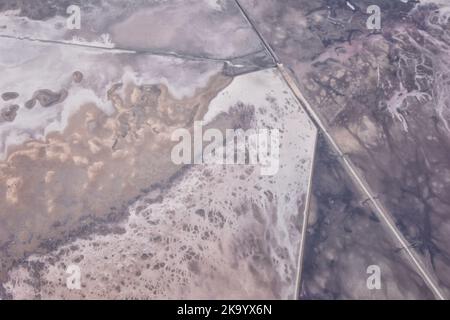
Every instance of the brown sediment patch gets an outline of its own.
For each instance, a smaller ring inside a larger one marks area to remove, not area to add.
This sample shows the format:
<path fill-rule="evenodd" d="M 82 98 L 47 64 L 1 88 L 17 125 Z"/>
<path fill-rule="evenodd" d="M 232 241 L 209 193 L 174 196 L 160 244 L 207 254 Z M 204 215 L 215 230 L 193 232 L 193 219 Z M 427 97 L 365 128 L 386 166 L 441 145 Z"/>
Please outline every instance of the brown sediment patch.
<path fill-rule="evenodd" d="M 79 71 L 76 71 L 72 74 L 72 78 L 75 83 L 80 83 L 82 81 L 83 77 L 83 73 Z"/>
<path fill-rule="evenodd" d="M 20 95 L 16 92 L 6 92 L 1 95 L 1 96 L 4 101 L 7 101 L 12 100 L 18 97 Z"/>
<path fill-rule="evenodd" d="M 31 109 L 35 106 L 37 101 L 39 102 L 42 107 L 49 107 L 62 102 L 66 99 L 68 95 L 68 91 L 65 89 L 63 89 L 58 92 L 54 92 L 48 89 L 40 89 L 35 92 L 30 100 L 26 101 L 24 105 L 27 109 Z"/>
<path fill-rule="evenodd" d="M 17 110 L 19 109 L 19 106 L 15 104 L 4 108 L 0 110 L 0 123 L 3 122 L 13 122 L 17 114 Z"/>
<path fill-rule="evenodd" d="M 0 162 L 0 259 L 0 281 L 4 280 L 9 267 L 28 253 L 44 251 L 39 246 L 47 239 L 61 239 L 70 232 L 79 228 L 90 219 L 106 219 L 111 213 L 120 214 L 121 208 L 155 183 L 166 183 L 181 167 L 171 163 L 170 154 L 173 143 L 170 139 L 172 131 L 181 127 L 188 127 L 192 121 L 201 119 L 205 113 L 211 99 L 231 82 L 231 78 L 220 75 L 212 76 L 206 88 L 198 89 L 192 97 L 181 100 L 175 99 L 164 85 L 142 85 L 126 84 L 113 86 L 107 93 L 117 111 L 110 117 L 92 104 L 83 105 L 69 120 L 63 132 L 48 133 L 44 141 L 28 141 L 22 145 L 9 147 L 6 160 Z"/>
<path fill-rule="evenodd" d="M 36 100 L 35 99 L 31 99 L 27 101 L 26 101 L 24 105 L 27 109 L 31 109 L 35 106 L 36 102 Z"/>
<path fill-rule="evenodd" d="M 62 90 L 58 92 L 54 92 L 50 90 L 46 89 L 41 89 L 43 90 L 38 90 L 34 93 L 33 98 L 33 99 L 38 100 L 42 107 L 49 107 L 65 100 L 68 95 L 68 94 L 67 90 L 63 89 Z"/>
<path fill-rule="evenodd" d="M 49 242 L 51 247 L 46 247 L 47 255 L 35 254 L 8 271 L 9 281 L 5 282 L 3 296 L 15 299 L 93 299 L 142 299 L 177 298 L 181 299 L 222 298 L 238 299 L 291 298 L 294 293 L 298 246 L 300 240 L 301 220 L 312 151 L 314 146 L 314 128 L 273 69 L 238 79 L 221 92 L 209 106 L 208 119 L 214 119 L 210 124 L 214 129 L 241 128 L 280 128 L 284 148 L 280 155 L 282 159 L 278 176 L 261 176 L 259 166 L 226 165 L 212 164 L 187 166 L 172 176 L 171 183 L 154 186 L 126 208 L 125 218 L 118 220 L 107 219 L 107 223 L 94 223 L 87 233 L 78 231 L 72 237 L 65 237 L 66 244 Z M 65 285 L 67 267 L 75 262 L 81 271 L 81 290 L 69 290 Z M 129 92 L 126 85 L 116 84 L 109 92 L 110 99 L 114 98 L 124 112 L 128 112 L 126 99 L 137 95 L 114 95 L 118 92 Z M 249 98 L 241 90 L 243 86 L 258 93 Z M 148 91 L 161 95 L 161 87 L 147 87 Z M 192 104 L 193 111 L 202 108 Z M 266 82 L 267 77 L 272 77 L 273 81 Z M 221 100 L 223 96 L 233 98 Z M 303 128 L 300 134 L 298 126 Z"/>

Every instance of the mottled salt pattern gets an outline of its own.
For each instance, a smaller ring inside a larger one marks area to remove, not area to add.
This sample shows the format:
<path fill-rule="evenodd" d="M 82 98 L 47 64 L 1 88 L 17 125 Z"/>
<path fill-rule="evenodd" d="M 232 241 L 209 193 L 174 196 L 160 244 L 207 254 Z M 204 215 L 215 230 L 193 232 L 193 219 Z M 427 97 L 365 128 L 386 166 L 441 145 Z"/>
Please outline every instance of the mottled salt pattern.
<path fill-rule="evenodd" d="M 114 227 L 116 232 L 104 235 L 94 234 L 85 239 L 79 239 L 44 255 L 33 255 L 9 273 L 10 279 L 5 285 L 6 293 L 15 298 L 199 298 L 293 298 L 296 285 L 297 258 L 306 192 L 316 134 L 316 130 L 300 107 L 290 95 L 276 71 L 270 70 L 238 77 L 234 81 L 247 87 L 261 87 L 249 98 L 246 92 L 237 92 L 234 82 L 221 93 L 233 97 L 227 103 L 232 107 L 239 102 L 254 106 L 255 111 L 252 128 L 276 128 L 282 130 L 280 169 L 275 176 L 260 176 L 258 166 L 228 165 L 194 165 L 168 189 L 155 189 L 130 206 L 128 219 Z M 66 289 L 66 267 L 76 263 L 81 269 L 81 290 Z M 211 114 L 220 114 L 221 110 L 211 110 Z M 211 104 L 212 109 L 218 108 L 218 104 Z M 265 86 L 267 80 L 272 86 Z"/>
<path fill-rule="evenodd" d="M 335 142 L 351 163 L 363 182 L 372 190 L 372 196 L 380 202 L 398 230 L 405 238 L 409 248 L 419 254 L 429 277 L 438 279 L 436 285 L 443 296 L 450 297 L 446 288 L 450 288 L 449 216 L 450 208 L 448 201 L 450 168 L 449 143 L 449 120 L 450 20 L 448 0 L 415 3 L 389 0 L 353 0 L 352 4 L 360 9 L 353 11 L 342 1 L 329 1 L 322 6 L 311 0 L 241 0 L 240 2 L 260 32 L 284 65 L 292 71 L 301 91 Z M 316 234 L 318 242 L 305 241 L 312 257 L 304 261 L 312 263 L 304 282 L 310 285 L 316 274 L 327 274 L 308 289 L 307 297 L 348 298 L 369 297 L 364 291 L 364 281 L 355 286 L 355 268 L 365 260 L 355 257 L 358 249 L 379 265 L 382 260 L 395 262 L 388 268 L 394 271 L 381 277 L 396 279 L 408 297 L 416 296 L 422 290 L 407 277 L 416 277 L 412 271 L 407 275 L 400 259 L 389 252 L 389 243 L 382 244 L 382 238 L 358 237 L 356 232 L 351 233 L 352 228 L 336 226 L 336 235 L 330 234 L 333 215 L 340 216 L 330 207 L 342 208 L 342 216 L 351 216 L 355 212 L 349 204 L 349 191 L 330 193 L 322 189 L 331 183 L 327 180 L 317 191 L 322 200 L 320 209 L 325 230 L 321 226 Z M 382 31 L 376 34 L 366 28 L 367 18 L 366 9 L 375 3 L 380 7 L 382 14 Z M 339 239 L 350 238 L 348 234 L 358 240 L 342 247 L 341 257 L 336 259 L 327 253 L 339 245 Z M 393 285 L 384 297 L 401 297 L 402 292 Z M 344 261 L 341 275 L 335 272 L 340 260 Z M 365 223 L 364 219 L 354 219 L 355 224 Z M 331 241 L 319 249 L 320 242 Z M 381 258 L 374 258 L 377 250 Z M 328 157 L 336 158 L 332 152 Z"/>
<path fill-rule="evenodd" d="M 395 90 L 390 99 L 386 102 L 388 109 L 392 116 L 400 121 L 403 127 L 404 131 L 408 131 L 407 120 L 403 114 L 407 113 L 410 106 L 418 102 L 426 107 L 427 103 L 431 108 L 435 109 L 438 116 L 449 132 L 450 130 L 449 120 L 450 116 L 449 114 L 450 94 L 448 88 L 450 82 L 448 78 L 450 67 L 450 35 L 448 31 L 450 28 L 450 7 L 448 2 L 441 2 L 443 6 L 429 14 L 424 20 L 425 30 L 418 30 L 414 32 L 404 27 L 397 27 L 393 33 L 393 39 L 406 46 L 407 50 L 401 50 L 398 54 L 398 70 L 407 65 L 414 72 L 414 76 L 413 80 L 415 89 L 406 88 L 400 83 L 399 88 Z M 417 15 L 423 7 L 419 7 L 414 11 Z M 420 41 L 421 36 L 426 41 Z M 399 77 L 405 78 L 399 72 Z"/>
<path fill-rule="evenodd" d="M 165 84 L 173 96 L 180 99 L 191 96 L 200 88 L 206 85 L 211 76 L 221 72 L 222 63 L 187 61 L 178 58 L 131 54 L 123 52 L 38 43 L 30 43 L 13 39 L 3 39 L 0 43 L 0 64 L 2 68 L 0 83 L 1 92 L 16 92 L 20 95 L 16 99 L 6 102 L 0 100 L 0 109 L 13 103 L 20 106 L 14 121 L 0 123 L 0 159 L 5 157 L 8 146 L 19 144 L 31 139 L 41 139 L 51 131 L 61 131 L 66 127 L 68 118 L 83 105 L 90 103 L 96 106 L 107 114 L 112 114 L 115 110 L 110 101 L 108 101 L 105 88 L 110 88 L 114 83 L 157 84 Z M 25 107 L 26 102 L 30 100 L 36 91 L 41 89 L 47 89 L 57 92 L 67 89 L 68 95 L 65 100 L 44 109 L 38 102 L 31 110 Z M 72 74 L 76 71 L 83 73 L 83 80 L 79 83 L 74 83 Z"/>

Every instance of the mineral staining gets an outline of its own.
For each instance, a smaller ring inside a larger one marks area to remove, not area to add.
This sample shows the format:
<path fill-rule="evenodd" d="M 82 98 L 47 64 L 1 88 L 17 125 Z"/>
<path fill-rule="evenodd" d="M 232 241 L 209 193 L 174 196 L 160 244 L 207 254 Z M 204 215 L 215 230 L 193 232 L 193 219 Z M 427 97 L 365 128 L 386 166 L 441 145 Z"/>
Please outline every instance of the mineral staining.
<path fill-rule="evenodd" d="M 0 298 L 193 298 L 414 299 L 435 297 L 404 252 L 358 191 L 323 138 L 316 149 L 317 131 L 274 66 L 277 59 L 295 76 L 299 89 L 326 124 L 327 130 L 392 216 L 398 230 L 419 254 L 442 292 L 450 288 L 448 246 L 449 136 L 448 91 L 450 13 L 446 1 L 424 1 L 420 4 L 386 0 L 310 1 L 238 0 L 255 26 L 250 25 L 235 1 L 185 0 L 93 1 L 72 1 L 82 9 L 81 29 L 66 29 L 67 7 L 63 1 L 30 1 L 4 0 L 0 5 L 0 264 Z M 278 130 L 281 136 L 279 170 L 275 175 L 262 175 L 260 165 L 176 165 L 171 159 L 172 133 L 181 127 L 191 132 L 197 120 L 223 133 L 230 129 L 257 129 Z M 366 6 L 379 5 L 383 16 L 381 33 L 366 29 Z M 366 284 L 368 265 L 380 266 L 384 282 L 379 290 L 371 291 Z M 81 270 L 81 289 L 67 287 L 68 270 Z M 275 52 L 275 59 L 261 41 L 254 27 Z"/>
<path fill-rule="evenodd" d="M 4 68 L 0 82 L 8 120 L 0 123 L 0 220 L 1 298 L 239 298 L 293 298 L 297 286 L 298 254 L 316 136 L 316 130 L 275 69 L 256 71 L 274 66 L 252 29 L 233 2 L 190 1 L 156 2 L 144 1 L 139 5 L 102 11 L 106 3 L 98 3 L 85 15 L 86 33 L 67 32 L 59 27 L 65 20 L 63 8 L 42 2 L 40 11 L 12 1 L 7 4 L 8 14 L 0 16 L 0 23 L 7 26 L 1 30 L 1 63 Z M 176 128 L 191 128 L 197 120 L 204 120 L 207 126 L 221 130 L 257 128 L 276 129 L 281 132 L 282 140 L 279 171 L 273 176 L 261 176 L 259 166 L 198 165 L 182 167 L 171 162 L 170 153 L 174 143 L 169 137 Z M 190 6 L 189 13 L 199 7 L 202 15 L 195 32 L 185 39 L 169 28 L 166 35 L 136 33 L 134 38 L 125 35 L 133 23 L 148 24 L 150 16 L 180 27 L 190 22 L 175 5 Z M 78 265 L 82 273 L 82 289 L 73 291 L 66 286 L 67 266 Z M 209 28 L 211 13 L 223 22 L 220 29 Z M 109 43 L 98 43 L 98 36 L 108 33 Z M 217 41 L 217 32 L 226 37 L 226 41 Z M 169 12 L 177 14 L 165 21 Z M 99 25 L 93 17 L 102 17 Z"/>
<path fill-rule="evenodd" d="M 8 101 L 16 98 L 20 95 L 16 92 L 6 92 L 1 95 L 1 96 L 4 101 Z"/>
<path fill-rule="evenodd" d="M 2 109 L 0 129 L 0 144 L 4 160 L 0 163 L 0 195 L 3 199 L 0 208 L 1 225 L 0 230 L 2 274 L 3 279 L 12 262 L 43 245 L 48 239 L 59 240 L 96 219 L 106 219 L 113 216 L 121 216 L 126 205 L 154 183 L 162 183 L 180 169 L 170 162 L 171 131 L 182 126 L 189 126 L 193 119 L 200 119 L 204 113 L 209 101 L 232 80 L 220 74 L 221 64 L 193 62 L 185 62 L 182 69 L 178 68 L 177 79 L 169 87 L 158 80 L 157 72 L 166 66 L 176 70 L 177 59 L 142 56 L 133 56 L 71 48 L 60 49 L 56 46 L 34 45 L 29 52 L 23 53 L 32 61 L 39 61 L 46 78 L 42 80 L 36 77 L 16 82 L 17 77 L 30 75 L 14 63 L 5 73 L 11 76 L 3 78 L 3 87 L 12 88 L 21 94 L 14 102 L 25 105 L 25 109 L 15 105 Z M 155 73 L 152 79 L 139 76 L 141 68 L 152 66 Z M 69 63 L 60 61 L 65 55 L 77 56 L 78 69 Z M 195 75 L 198 82 L 190 83 L 189 90 L 179 72 L 184 72 L 187 79 Z M 124 64 L 130 71 L 124 74 L 121 68 L 113 69 L 107 66 L 115 61 L 117 66 Z M 45 69 L 47 59 L 53 58 L 52 64 L 63 68 Z M 104 78 L 104 73 L 97 73 L 98 68 L 109 69 L 109 78 Z M 8 40 L 8 46 L 13 48 L 21 44 L 17 41 Z M 60 87 L 48 84 L 55 79 L 62 79 Z M 167 68 L 159 73 L 160 77 L 171 70 Z M 56 89 L 36 89 L 48 87 Z"/>
<path fill-rule="evenodd" d="M 406 254 L 391 236 L 363 198 L 359 194 L 332 150 L 327 144 L 326 139 L 319 139 L 316 155 L 315 172 L 313 177 L 312 200 L 309 218 L 309 226 L 306 240 L 306 250 L 302 275 L 302 287 L 300 298 L 305 299 L 434 299 L 433 293 L 410 263 Z M 380 267 L 382 279 L 380 289 L 370 290 L 366 285 L 368 276 L 367 267 L 375 264 Z"/>
<path fill-rule="evenodd" d="M 73 80 L 75 83 L 79 83 L 81 82 L 83 78 L 83 74 L 79 71 L 75 71 L 72 75 Z"/>
<path fill-rule="evenodd" d="M 371 1 L 365 0 L 351 1 L 358 9 L 354 11 L 346 5 L 346 1 L 288 1 L 280 2 L 269 0 L 257 1 L 241 0 L 260 31 L 283 63 L 292 70 L 303 93 L 327 126 L 330 133 L 392 216 L 397 227 L 415 251 L 421 255 L 428 272 L 436 281 L 446 297 L 450 297 L 449 252 L 450 207 L 446 198 L 449 193 L 449 136 L 449 70 L 450 22 L 448 1 L 419 1 L 422 3 L 383 0 Z M 376 4 L 382 9 L 382 30 L 376 33 L 366 28 L 366 7 Z"/>
<path fill-rule="evenodd" d="M 270 70 L 238 77 L 219 91 L 209 105 L 206 120 L 214 127 L 270 127 L 280 129 L 283 133 L 280 171 L 274 176 L 261 176 L 257 166 L 200 165 L 191 167 L 169 184 L 159 183 L 129 206 L 125 206 L 126 220 L 106 224 L 105 228 L 116 232 L 101 233 L 97 232 L 41 255 L 34 255 L 9 273 L 10 280 L 5 284 L 6 292 L 15 298 L 49 298 L 53 297 L 76 298 L 292 298 L 295 291 L 300 234 L 312 156 L 314 150 L 316 130 L 289 91 L 276 71 Z M 83 272 L 83 289 L 79 291 L 66 289 L 65 280 L 66 267 L 74 263 L 78 264 Z M 126 163 L 127 157 L 123 156 L 118 159 L 124 166 L 122 171 L 131 180 L 134 163 Z M 111 160 L 102 158 L 102 165 L 98 169 L 100 178 Z M 169 130 L 159 125 L 158 140 L 167 145 L 160 137 Z M 150 87 L 146 90 L 162 96 L 163 88 Z M 120 86 L 110 88 L 111 99 L 127 100 L 113 94 Z M 139 166 L 139 171 L 145 170 L 144 165 L 158 166 L 158 159 Z M 106 186 L 112 183 L 110 178 L 101 190 L 109 195 L 113 192 Z M 153 97 L 136 94 L 137 101 L 146 101 Z M 155 151 L 159 160 L 165 157 L 161 147 Z M 246 95 L 245 87 L 256 89 L 251 97 Z M 252 108 L 251 116 L 242 117 L 243 112 L 248 112 L 246 105 Z M 130 146 L 120 145 L 119 151 L 130 150 Z M 154 177 L 143 181 L 156 181 Z M 123 175 L 119 181 L 128 180 Z M 84 193 L 83 199 L 91 198 Z M 147 138 L 147 145 L 153 141 Z"/>
<path fill-rule="evenodd" d="M 10 122 L 14 121 L 15 118 L 17 114 L 17 109 L 18 111 L 19 107 L 18 105 L 11 105 L 0 110 L 0 123 L 5 121 Z"/>

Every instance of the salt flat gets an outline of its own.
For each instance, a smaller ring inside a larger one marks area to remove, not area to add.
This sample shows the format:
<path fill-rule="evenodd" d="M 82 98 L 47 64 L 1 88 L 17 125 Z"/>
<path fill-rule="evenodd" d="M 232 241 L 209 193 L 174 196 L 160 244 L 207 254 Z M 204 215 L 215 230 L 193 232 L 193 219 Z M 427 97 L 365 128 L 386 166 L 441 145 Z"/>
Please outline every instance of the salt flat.
<path fill-rule="evenodd" d="M 278 173 L 272 176 L 262 176 L 257 166 L 239 165 L 192 165 L 168 185 L 158 185 L 127 208 L 127 217 L 121 222 L 107 224 L 108 233 L 96 232 L 70 242 L 46 253 L 33 255 L 8 273 L 9 280 L 5 285 L 6 293 L 14 298 L 200 298 L 294 298 L 298 257 L 305 202 L 316 137 L 316 130 L 289 90 L 276 70 L 266 70 L 237 77 L 212 100 L 206 114 L 210 126 L 224 128 L 242 124 L 241 113 L 252 111 L 245 124 L 246 128 L 276 128 L 282 131 L 280 166 Z M 69 290 L 64 282 L 67 265 L 76 264 L 82 271 L 82 290 Z M 240 88 L 254 88 L 251 96 Z"/>

